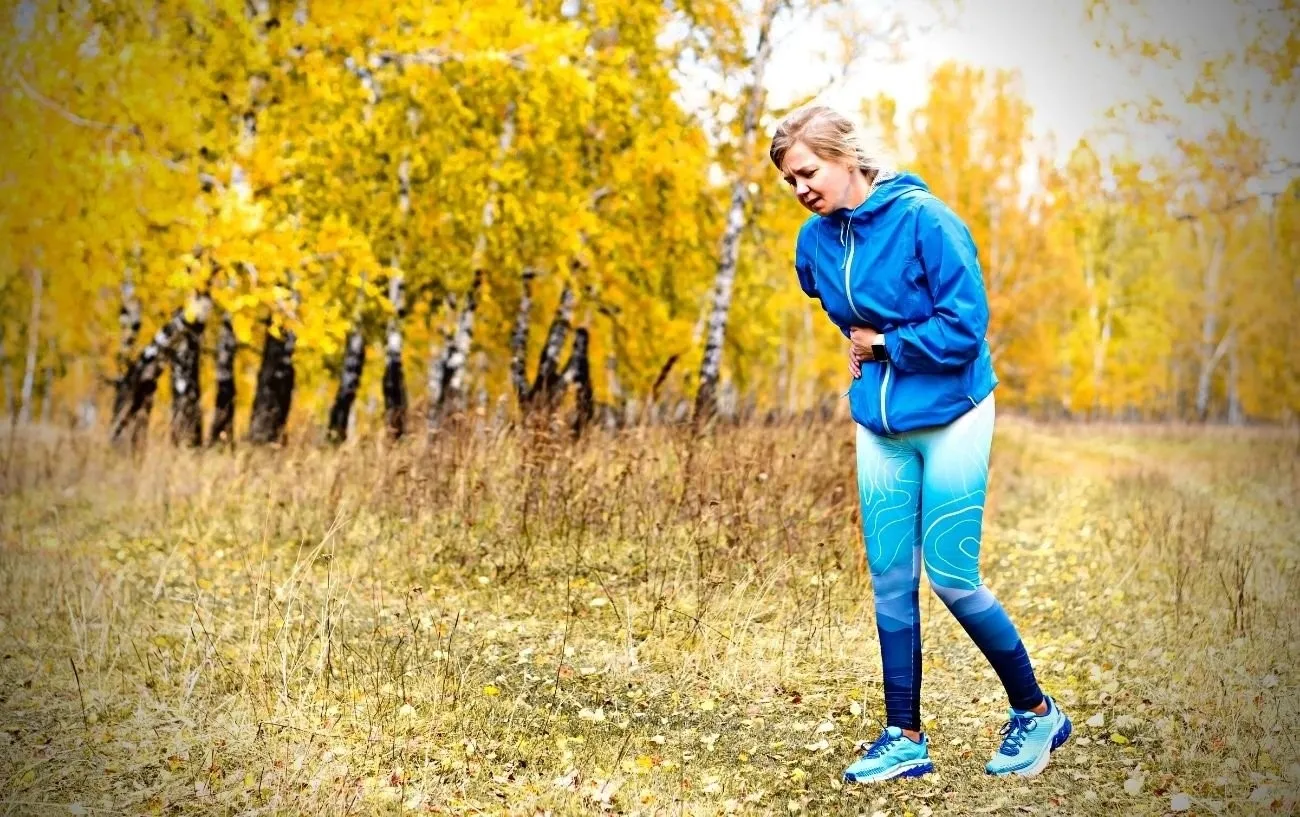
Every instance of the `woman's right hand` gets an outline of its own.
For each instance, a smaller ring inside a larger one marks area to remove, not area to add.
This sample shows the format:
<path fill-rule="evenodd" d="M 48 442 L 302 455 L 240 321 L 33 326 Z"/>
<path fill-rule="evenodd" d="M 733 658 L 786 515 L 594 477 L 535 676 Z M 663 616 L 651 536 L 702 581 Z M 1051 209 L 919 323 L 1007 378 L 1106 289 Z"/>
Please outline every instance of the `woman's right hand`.
<path fill-rule="evenodd" d="M 851 374 L 856 379 L 860 377 L 861 373 L 861 363 L 868 358 L 864 353 L 860 351 L 860 347 L 856 344 L 851 343 L 849 349 L 849 366 Z"/>
<path fill-rule="evenodd" d="M 867 326 L 863 327 L 855 326 L 850 329 L 850 345 L 849 354 L 851 375 L 856 379 L 861 376 L 861 363 L 866 360 L 872 359 L 871 345 L 878 333 L 874 328 Z"/>

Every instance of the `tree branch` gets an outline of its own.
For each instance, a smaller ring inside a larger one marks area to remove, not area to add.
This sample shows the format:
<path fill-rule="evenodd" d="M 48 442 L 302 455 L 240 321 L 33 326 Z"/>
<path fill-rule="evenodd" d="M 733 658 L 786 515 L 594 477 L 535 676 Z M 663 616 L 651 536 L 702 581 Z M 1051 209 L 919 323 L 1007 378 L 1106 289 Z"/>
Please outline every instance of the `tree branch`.
<path fill-rule="evenodd" d="M 20 86 L 34 101 L 57 114 L 72 124 L 82 127 L 118 132 L 127 132 L 133 129 L 120 125 L 101 122 L 82 117 L 64 108 L 35 89 L 17 70 L 11 74 Z"/>

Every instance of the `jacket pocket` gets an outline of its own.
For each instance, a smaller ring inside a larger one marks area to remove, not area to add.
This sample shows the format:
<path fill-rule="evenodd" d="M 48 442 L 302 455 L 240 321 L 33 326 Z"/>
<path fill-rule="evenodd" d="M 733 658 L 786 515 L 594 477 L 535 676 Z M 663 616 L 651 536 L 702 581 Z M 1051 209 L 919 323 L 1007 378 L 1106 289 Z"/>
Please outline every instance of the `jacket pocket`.
<path fill-rule="evenodd" d="M 895 369 L 888 391 L 886 408 L 891 430 L 896 433 L 947 424 L 973 406 L 968 394 L 969 366 L 961 371 L 938 373 L 903 373 Z"/>
<path fill-rule="evenodd" d="M 878 364 L 869 361 L 863 363 L 861 377 L 853 379 L 848 392 L 850 413 L 854 421 L 876 434 L 884 433 L 879 412 L 879 401 L 882 367 Z"/>

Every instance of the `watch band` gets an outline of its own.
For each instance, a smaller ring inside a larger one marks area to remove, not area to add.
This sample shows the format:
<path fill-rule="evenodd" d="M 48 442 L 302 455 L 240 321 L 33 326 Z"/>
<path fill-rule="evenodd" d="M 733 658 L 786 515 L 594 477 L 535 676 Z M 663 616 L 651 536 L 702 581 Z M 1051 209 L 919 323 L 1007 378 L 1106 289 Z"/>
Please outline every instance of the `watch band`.
<path fill-rule="evenodd" d="M 883 341 L 882 337 L 878 336 L 872 344 L 873 361 L 884 362 L 889 360 L 888 350 Z"/>

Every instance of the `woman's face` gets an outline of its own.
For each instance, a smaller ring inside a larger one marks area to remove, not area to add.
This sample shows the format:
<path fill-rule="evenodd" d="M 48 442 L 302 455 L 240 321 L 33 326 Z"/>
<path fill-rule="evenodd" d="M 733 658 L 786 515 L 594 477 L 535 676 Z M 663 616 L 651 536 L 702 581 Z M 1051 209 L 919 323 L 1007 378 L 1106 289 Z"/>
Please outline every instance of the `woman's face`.
<path fill-rule="evenodd" d="M 820 215 L 826 215 L 844 206 L 852 186 L 852 176 L 858 169 L 847 164 L 826 160 L 817 155 L 801 141 L 796 141 L 785 154 L 783 165 L 783 174 L 786 182 L 791 185 L 800 203 L 807 209 Z"/>

